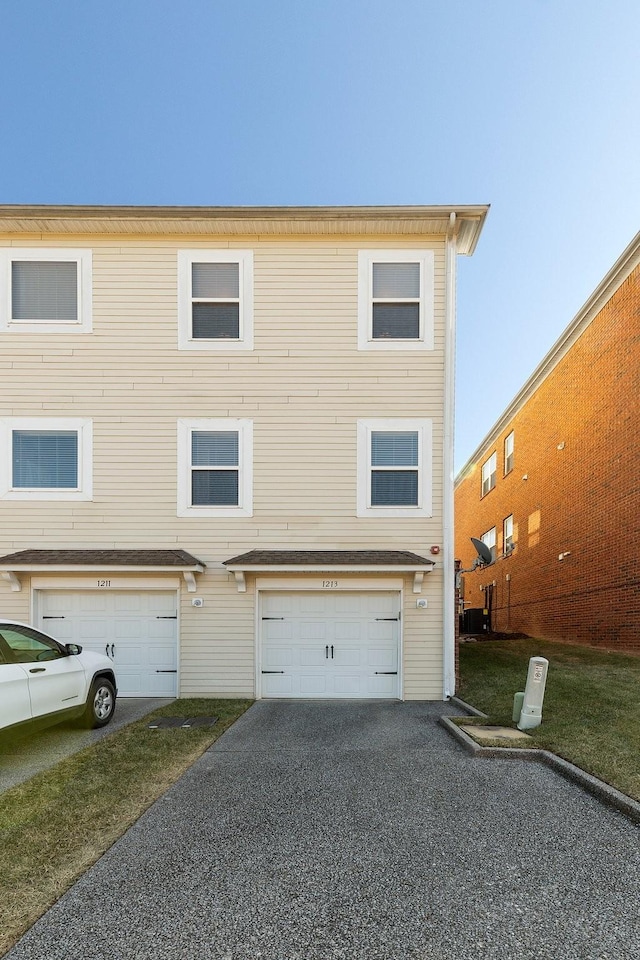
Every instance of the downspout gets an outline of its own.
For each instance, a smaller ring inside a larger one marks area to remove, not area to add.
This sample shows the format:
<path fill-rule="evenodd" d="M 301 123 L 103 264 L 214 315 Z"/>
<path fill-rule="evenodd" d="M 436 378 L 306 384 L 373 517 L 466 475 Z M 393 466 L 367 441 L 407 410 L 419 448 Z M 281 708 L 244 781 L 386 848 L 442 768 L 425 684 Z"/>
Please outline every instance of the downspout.
<path fill-rule="evenodd" d="M 445 249 L 445 335 L 444 358 L 443 463 L 443 680 L 443 700 L 455 695 L 455 642 L 454 607 L 455 585 L 454 556 L 454 420 L 455 360 L 456 290 L 457 243 L 456 238 L 456 213 L 452 211 L 449 218 Z"/>

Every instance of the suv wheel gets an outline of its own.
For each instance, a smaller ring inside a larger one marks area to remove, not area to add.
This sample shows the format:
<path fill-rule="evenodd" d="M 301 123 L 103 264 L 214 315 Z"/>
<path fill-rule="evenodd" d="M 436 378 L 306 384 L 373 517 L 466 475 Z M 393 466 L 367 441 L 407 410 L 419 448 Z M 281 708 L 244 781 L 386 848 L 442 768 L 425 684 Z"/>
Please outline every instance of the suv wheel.
<path fill-rule="evenodd" d="M 115 689 L 112 683 L 104 678 L 99 678 L 92 683 L 82 720 L 85 725 L 94 728 L 102 727 L 108 724 L 112 718 L 115 709 L 116 697 Z"/>

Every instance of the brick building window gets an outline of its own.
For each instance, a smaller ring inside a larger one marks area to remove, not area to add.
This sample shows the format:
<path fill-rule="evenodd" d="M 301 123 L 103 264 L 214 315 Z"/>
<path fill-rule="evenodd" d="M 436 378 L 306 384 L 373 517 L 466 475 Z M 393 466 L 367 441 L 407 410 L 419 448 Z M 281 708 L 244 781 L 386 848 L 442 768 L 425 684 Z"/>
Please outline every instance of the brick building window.
<path fill-rule="evenodd" d="M 484 464 L 482 468 L 482 483 L 481 496 L 483 497 L 496 486 L 497 458 L 496 452 L 494 452 L 488 460 Z"/>
<path fill-rule="evenodd" d="M 495 561 L 496 557 L 496 528 L 492 527 L 491 529 L 482 534 L 481 539 L 484 544 L 491 549 L 491 553 L 492 561 Z"/>
<path fill-rule="evenodd" d="M 515 546 L 513 536 L 514 529 L 513 522 L 513 515 L 510 515 L 503 520 L 503 552 L 505 556 L 508 556 L 513 550 Z"/>
<path fill-rule="evenodd" d="M 514 464 L 514 433 L 513 431 L 504 439 L 504 475 L 506 475 L 513 470 Z"/>

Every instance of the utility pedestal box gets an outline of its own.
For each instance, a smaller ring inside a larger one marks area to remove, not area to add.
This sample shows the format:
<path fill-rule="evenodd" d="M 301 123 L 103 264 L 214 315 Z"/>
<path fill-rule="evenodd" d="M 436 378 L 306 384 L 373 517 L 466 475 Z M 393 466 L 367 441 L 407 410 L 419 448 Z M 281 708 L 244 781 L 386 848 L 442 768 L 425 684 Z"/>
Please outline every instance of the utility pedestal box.
<path fill-rule="evenodd" d="M 524 693 L 516 693 L 514 697 L 514 705 L 513 718 L 517 723 L 518 729 L 522 730 L 533 729 L 541 724 L 542 716 L 542 709 L 549 663 L 547 659 L 542 657 L 531 657 L 529 664 L 526 685 Z"/>

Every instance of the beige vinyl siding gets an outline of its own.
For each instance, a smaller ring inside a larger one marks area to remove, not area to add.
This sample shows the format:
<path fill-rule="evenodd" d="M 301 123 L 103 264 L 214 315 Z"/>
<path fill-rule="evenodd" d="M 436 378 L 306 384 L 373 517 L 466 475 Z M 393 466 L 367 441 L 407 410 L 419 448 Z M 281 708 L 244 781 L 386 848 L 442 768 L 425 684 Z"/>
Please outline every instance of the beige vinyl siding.
<path fill-rule="evenodd" d="M 208 564 L 196 587 L 205 607 L 195 610 L 184 588 L 181 624 L 181 693 L 254 693 L 255 615 L 251 580 L 247 594 L 239 594 L 220 561 L 254 548 L 403 549 L 426 555 L 431 544 L 442 544 L 442 453 L 444 358 L 444 241 L 429 236 L 422 245 L 415 237 L 305 238 L 211 238 L 149 239 L 32 238 L 33 246 L 89 246 L 93 251 L 93 335 L 8 333 L 0 336 L 4 399 L 0 416 L 92 418 L 94 433 L 93 502 L 0 502 L 1 553 L 32 547 L 181 547 Z M 357 250 L 419 247 L 435 251 L 435 349 L 431 351 L 358 352 L 357 347 Z M 248 248 L 254 251 L 254 351 L 245 353 L 177 350 L 177 250 Z M 178 418 L 242 418 L 254 423 L 254 514 L 252 518 L 206 519 L 176 517 L 176 425 Z M 433 517 L 425 519 L 356 518 L 356 420 L 406 417 L 433 419 Z M 420 616 L 408 584 L 404 630 L 404 685 L 406 697 L 441 697 L 442 633 L 441 571 L 426 576 L 422 595 L 429 598 L 428 617 Z M 21 608 L 26 593 L 14 594 L 0 581 L 3 607 Z"/>

